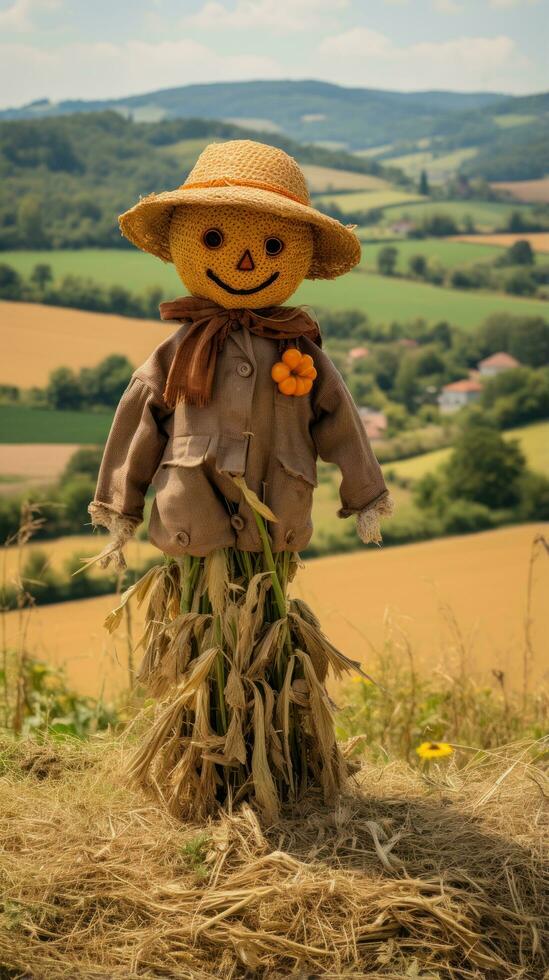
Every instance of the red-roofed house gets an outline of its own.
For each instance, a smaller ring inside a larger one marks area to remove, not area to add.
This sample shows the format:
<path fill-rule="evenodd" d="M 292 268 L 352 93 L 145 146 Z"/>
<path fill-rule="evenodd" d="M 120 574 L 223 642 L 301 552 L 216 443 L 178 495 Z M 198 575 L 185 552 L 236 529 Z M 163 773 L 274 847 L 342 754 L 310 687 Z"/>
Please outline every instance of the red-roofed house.
<path fill-rule="evenodd" d="M 482 390 L 482 385 L 478 381 L 473 378 L 467 378 L 445 385 L 438 397 L 438 403 L 441 412 L 447 414 L 454 412 L 470 404 L 478 399 Z"/>
<path fill-rule="evenodd" d="M 355 361 L 363 359 L 369 357 L 369 348 L 361 346 L 359 347 L 355 347 L 349 350 L 348 356 L 350 361 Z"/>
<path fill-rule="evenodd" d="M 386 416 L 383 412 L 365 407 L 360 407 L 359 413 L 367 435 L 370 441 L 378 441 L 386 436 L 388 421 Z"/>
<path fill-rule="evenodd" d="M 479 362 L 478 367 L 481 375 L 485 377 L 493 377 L 507 370 L 513 369 L 521 366 L 519 361 L 511 355 L 505 352 L 498 352 L 490 356 Z"/>

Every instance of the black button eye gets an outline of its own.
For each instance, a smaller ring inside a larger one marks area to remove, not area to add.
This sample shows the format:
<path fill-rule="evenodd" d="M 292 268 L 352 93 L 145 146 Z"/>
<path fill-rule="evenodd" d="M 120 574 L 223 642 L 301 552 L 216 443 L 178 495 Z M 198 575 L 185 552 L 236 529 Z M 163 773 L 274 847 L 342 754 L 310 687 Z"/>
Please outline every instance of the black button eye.
<path fill-rule="evenodd" d="M 271 256 L 275 256 L 279 254 L 283 250 L 284 244 L 279 238 L 272 236 L 265 239 L 265 250 L 267 255 Z"/>
<path fill-rule="evenodd" d="M 218 228 L 211 228 L 204 232 L 203 236 L 202 236 L 204 244 L 210 249 L 218 249 L 223 243 L 223 234 Z"/>

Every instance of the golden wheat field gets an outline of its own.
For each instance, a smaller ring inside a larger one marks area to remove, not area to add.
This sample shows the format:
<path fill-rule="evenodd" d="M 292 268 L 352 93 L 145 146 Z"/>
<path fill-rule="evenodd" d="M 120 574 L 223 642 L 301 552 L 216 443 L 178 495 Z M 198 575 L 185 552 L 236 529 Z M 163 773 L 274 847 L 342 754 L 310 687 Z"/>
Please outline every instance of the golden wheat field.
<path fill-rule="evenodd" d="M 0 384 L 11 384 L 23 387 L 44 386 L 51 371 L 62 365 L 75 369 L 97 364 L 100 360 L 114 353 L 126 354 L 134 364 L 142 363 L 160 343 L 173 332 L 174 325 L 139 319 L 24 303 L 2 301 L 0 305 L 0 343 L 2 350 L 0 373 Z"/>
<path fill-rule="evenodd" d="M 311 193 L 321 193 L 335 190 L 342 191 L 365 190 L 371 191 L 385 189 L 390 186 L 387 180 L 375 176 L 316 165 L 310 164 L 302 167 Z"/>
<path fill-rule="evenodd" d="M 452 240 L 457 241 L 499 246 L 508 247 L 512 246 L 517 240 L 528 240 L 533 251 L 541 253 L 545 253 L 549 252 L 549 233 L 545 232 L 537 232 L 535 233 L 505 233 L 474 235 L 462 235 L 454 236 Z"/>
<path fill-rule="evenodd" d="M 549 178 L 544 178 L 531 180 L 500 182 L 490 184 L 495 190 L 508 192 L 514 198 L 523 202 L 539 202 L 544 203 L 549 202 Z"/>
<path fill-rule="evenodd" d="M 503 670 L 511 687 L 521 683 L 529 563 L 533 539 L 542 533 L 549 538 L 548 525 L 520 525 L 472 535 L 384 549 L 372 549 L 307 562 L 297 579 L 293 590 L 312 604 L 330 638 L 349 656 L 360 661 L 374 677 L 376 661 L 390 632 L 393 643 L 401 644 L 403 657 L 408 657 L 411 649 L 420 669 L 431 672 L 455 667 L 459 662 L 485 682 L 492 681 L 491 669 Z M 115 603 L 115 597 L 108 596 L 36 608 L 31 614 L 26 634 L 29 650 L 57 665 L 65 665 L 70 682 L 81 692 L 96 695 L 121 689 L 127 680 L 128 639 L 123 628 L 111 638 L 101 626 L 106 615 Z M 549 608 L 546 599 L 549 582 L 549 562 L 541 555 L 534 565 L 531 604 L 533 656 L 531 667 L 532 678 L 547 679 L 547 638 L 549 634 Z M 16 612 L 5 615 L 7 642 L 16 643 L 22 620 Z M 134 611 L 131 627 L 134 643 L 139 636 L 141 616 Z"/>

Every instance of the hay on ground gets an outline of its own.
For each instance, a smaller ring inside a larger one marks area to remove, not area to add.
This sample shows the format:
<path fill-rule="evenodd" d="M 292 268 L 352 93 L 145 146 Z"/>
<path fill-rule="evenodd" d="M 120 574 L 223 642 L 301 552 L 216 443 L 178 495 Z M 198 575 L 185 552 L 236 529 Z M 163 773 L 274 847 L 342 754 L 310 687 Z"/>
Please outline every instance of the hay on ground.
<path fill-rule="evenodd" d="M 0 977 L 57 978 L 217 978 L 342 977 L 500 980 L 542 978 L 547 968 L 547 880 L 543 854 L 543 808 L 548 796 L 543 774 L 530 762 L 536 753 L 524 746 L 484 757 L 460 771 L 452 766 L 426 778 L 399 763 L 361 769 L 354 792 L 330 808 L 313 795 L 266 829 L 248 804 L 202 823 L 182 823 L 120 779 L 127 765 L 127 750 L 120 743 L 98 740 L 92 743 L 62 746 L 4 742 L 0 762 Z"/>

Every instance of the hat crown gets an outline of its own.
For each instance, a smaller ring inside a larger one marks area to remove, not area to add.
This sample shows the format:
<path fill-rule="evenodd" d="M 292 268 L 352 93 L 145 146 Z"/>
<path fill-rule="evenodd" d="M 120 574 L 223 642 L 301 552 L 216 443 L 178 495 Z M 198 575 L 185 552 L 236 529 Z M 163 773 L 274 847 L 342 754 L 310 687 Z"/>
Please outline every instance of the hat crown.
<path fill-rule="evenodd" d="M 210 144 L 201 153 L 183 185 L 220 186 L 224 184 L 248 185 L 276 191 L 298 200 L 307 206 L 311 203 L 304 175 L 295 159 L 280 149 L 250 140 L 235 140 Z"/>

